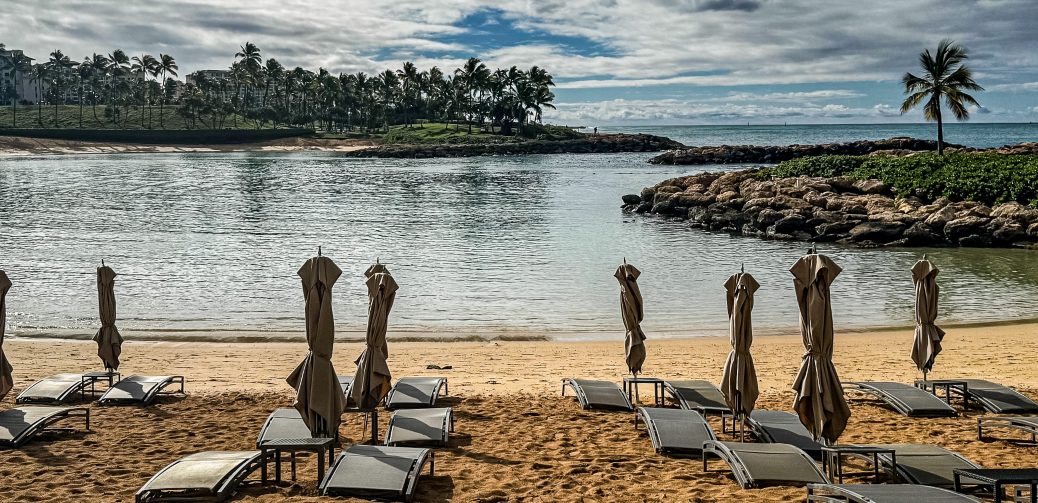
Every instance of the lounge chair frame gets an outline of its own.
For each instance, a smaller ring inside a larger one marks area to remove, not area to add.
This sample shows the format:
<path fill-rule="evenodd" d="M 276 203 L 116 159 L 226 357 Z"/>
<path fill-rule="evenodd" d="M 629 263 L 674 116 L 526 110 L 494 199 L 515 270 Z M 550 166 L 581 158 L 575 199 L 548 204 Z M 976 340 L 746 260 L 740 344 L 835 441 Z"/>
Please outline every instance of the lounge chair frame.
<path fill-rule="evenodd" d="M 984 428 L 999 428 L 1020 430 L 1031 435 L 1030 444 L 1038 444 L 1038 416 L 1000 416 L 998 417 L 978 417 L 977 424 L 978 440 L 992 439 L 996 438 L 989 435 L 985 437 Z"/>
<path fill-rule="evenodd" d="M 108 397 L 108 391 L 97 400 L 98 405 L 140 405 L 145 406 L 149 405 L 160 395 L 171 395 L 186 396 L 185 387 L 185 380 L 184 376 L 177 375 L 173 376 L 162 376 L 166 378 L 154 386 L 140 399 L 125 399 Z M 167 391 L 164 389 L 172 385 L 179 385 L 179 390 Z M 116 389 L 123 380 L 119 380 L 109 391 Z M 128 380 L 138 376 L 134 375 L 128 377 L 124 380 Z"/>
<path fill-rule="evenodd" d="M 565 398 L 567 387 L 572 389 L 582 409 L 588 410 L 597 408 L 594 404 L 590 402 L 586 393 L 580 383 L 581 379 L 567 378 L 562 379 L 561 394 Z M 598 405 L 598 410 L 615 409 L 633 411 L 634 409 L 627 396 L 619 386 L 616 386 L 617 392 L 626 404 L 625 406 L 614 407 L 606 405 Z"/>
<path fill-rule="evenodd" d="M 759 481 L 755 480 L 736 452 L 732 451 L 725 442 L 717 441 L 708 441 L 704 443 L 701 456 L 704 472 L 724 472 L 720 470 L 710 470 L 708 462 L 713 457 L 719 458 L 728 464 L 731 473 L 742 488 L 746 489 L 760 487 Z M 819 469 L 814 459 L 802 451 L 798 453 L 809 465 L 814 468 L 820 480 L 828 482 L 828 478 Z"/>
<path fill-rule="evenodd" d="M 752 436 L 762 443 L 788 443 L 795 446 L 804 451 L 817 460 L 821 460 L 823 455 L 821 449 L 822 445 L 807 435 L 798 435 L 798 438 L 802 438 L 799 446 L 795 443 L 776 438 L 769 429 L 769 427 L 760 421 L 759 414 L 764 413 L 783 413 L 795 418 L 793 414 L 782 411 L 758 410 L 754 410 L 759 416 L 755 418 L 753 413 L 745 417 L 745 424 L 749 426 Z M 733 433 L 735 419 L 733 417 Z"/>
<path fill-rule="evenodd" d="M 937 395 L 937 388 L 945 388 L 946 398 L 950 401 L 951 394 L 961 397 L 966 407 L 978 407 L 988 412 L 1000 414 L 1021 414 L 1038 413 L 1038 403 L 1011 387 L 981 379 L 964 379 L 960 380 L 944 380 L 930 381 L 916 380 L 916 386 Z M 982 382 L 999 388 L 1003 388 L 1016 395 L 1023 401 L 1030 402 L 1024 407 L 1019 409 L 1007 410 L 978 391 L 983 391 L 989 388 L 976 388 L 977 384 Z"/>
<path fill-rule="evenodd" d="M 187 489 L 183 490 L 165 489 L 156 490 L 148 489 L 148 486 L 165 472 L 173 468 L 177 462 L 171 463 L 163 468 L 149 479 L 135 494 L 135 503 L 145 503 L 154 501 L 171 502 L 220 502 L 225 501 L 233 496 L 244 481 L 258 469 L 265 466 L 269 461 L 270 454 L 265 459 L 261 452 L 257 451 L 253 457 L 243 463 L 235 470 L 230 473 L 220 483 L 214 491 L 206 489 Z"/>
<path fill-rule="evenodd" d="M 436 379 L 434 390 L 430 395 L 430 402 L 421 405 L 411 404 L 393 404 L 393 397 L 398 391 L 397 387 L 409 377 L 403 377 L 397 381 L 396 385 L 393 386 L 385 398 L 385 409 L 390 410 L 405 408 L 415 408 L 434 407 L 437 399 L 441 396 L 449 396 L 448 380 L 444 377 L 433 378 L 423 377 L 418 379 Z"/>
<path fill-rule="evenodd" d="M 973 502 L 978 501 L 966 495 L 941 488 L 908 484 L 863 485 L 859 484 L 852 485 L 832 484 L 807 484 L 807 502 L 844 503 L 900 503 L 907 497 L 924 497 L 923 501 L 930 503 L 937 503 L 937 496 L 947 499 L 941 499 L 940 503 Z M 907 493 L 897 495 L 898 500 L 877 500 L 857 492 L 863 487 L 881 487 L 888 488 L 900 486 L 905 487 Z"/>
<path fill-rule="evenodd" d="M 933 403 L 940 403 L 946 406 L 946 409 L 941 409 L 940 413 L 936 410 L 921 412 L 915 409 L 909 404 L 901 400 L 901 398 L 878 387 L 874 383 L 862 381 L 856 382 L 847 382 L 842 384 L 845 391 L 852 391 L 862 393 L 883 401 L 890 407 L 896 411 L 906 416 L 913 417 L 954 417 L 958 416 L 958 412 L 944 401 L 934 396 L 937 401 Z"/>
<path fill-rule="evenodd" d="M 449 436 L 451 432 L 455 431 L 455 418 L 453 414 L 453 408 L 447 406 L 441 428 L 442 436 L 440 439 L 430 441 L 441 446 L 447 446 L 449 441 Z M 394 427 L 399 411 L 392 415 L 387 426 L 384 445 L 388 446 L 403 445 L 412 445 L 412 441 L 401 442 L 393 440 Z"/>
<path fill-rule="evenodd" d="M 908 468 L 914 466 L 910 461 L 913 457 L 913 453 L 896 453 L 897 443 L 890 446 L 895 448 L 894 461 L 888 454 L 878 454 L 876 457 L 882 466 L 880 468 L 889 474 L 894 475 L 907 483 L 934 486 L 933 484 L 924 484 L 918 479 L 914 477 Z M 944 448 L 942 454 L 956 459 L 960 461 L 965 465 L 975 468 L 981 467 L 957 452 Z M 869 456 L 850 454 L 848 456 L 854 456 L 871 463 L 873 459 Z M 896 471 L 891 469 L 891 464 L 896 464 Z M 951 487 L 953 482 L 949 482 L 946 486 Z M 905 446 L 910 446 L 913 444 L 905 444 Z"/>
<path fill-rule="evenodd" d="M 94 390 L 97 382 L 108 381 L 109 387 L 122 378 L 118 372 L 92 372 L 81 374 L 63 374 L 53 375 L 37 381 L 21 392 L 16 399 L 16 404 L 37 404 L 56 405 L 64 403 L 78 393 L 81 401 L 85 401 L 87 394 L 95 395 L 100 392 Z M 30 394 L 35 386 L 45 381 L 50 380 L 60 375 L 77 376 L 75 380 L 69 380 L 70 385 L 55 396 L 46 396 Z M 87 385 L 91 386 L 88 392 Z"/>
<path fill-rule="evenodd" d="M 706 416 L 710 414 L 715 414 L 720 415 L 731 412 L 730 408 L 726 405 L 707 405 L 695 403 L 687 400 L 680 394 L 680 387 L 674 385 L 675 382 L 684 382 L 682 381 L 664 381 L 664 390 L 673 400 L 679 404 L 680 408 L 688 410 L 694 410 Z M 703 380 L 695 380 L 691 381 L 698 383 L 711 386 L 710 392 L 716 390 L 719 395 L 721 393 L 717 386 L 711 382 Z"/>
<path fill-rule="evenodd" d="M 648 407 L 638 407 L 634 422 L 635 429 L 637 430 L 639 421 L 645 424 L 647 432 L 654 449 L 657 453 L 675 456 L 692 456 L 701 455 L 702 449 L 689 450 L 687 449 L 678 449 L 666 446 L 660 438 L 659 429 L 652 417 Z M 686 411 L 690 413 L 698 414 L 701 419 L 710 440 L 717 440 L 716 435 L 705 418 L 696 411 Z"/>
<path fill-rule="evenodd" d="M 430 476 L 435 475 L 435 453 L 429 449 L 419 449 L 419 454 L 413 461 L 407 476 L 405 484 L 396 497 L 408 503 L 412 502 L 418 481 L 425 466 L 428 462 Z M 341 496 L 368 497 L 380 499 L 386 499 L 386 495 L 379 491 L 378 493 L 365 494 L 363 490 L 343 490 L 327 487 L 337 470 L 351 452 L 349 448 L 340 453 L 328 470 L 318 487 L 319 494 L 327 496 Z"/>
<path fill-rule="evenodd" d="M 0 448 L 17 449 L 40 434 L 53 432 L 72 433 L 81 431 L 90 433 L 90 409 L 83 407 L 55 407 L 54 412 L 43 417 L 30 425 L 10 441 L 0 441 Z M 52 428 L 51 426 L 64 420 L 82 418 L 84 422 L 83 430 L 72 428 Z M 19 410 L 15 408 L 10 410 Z"/>

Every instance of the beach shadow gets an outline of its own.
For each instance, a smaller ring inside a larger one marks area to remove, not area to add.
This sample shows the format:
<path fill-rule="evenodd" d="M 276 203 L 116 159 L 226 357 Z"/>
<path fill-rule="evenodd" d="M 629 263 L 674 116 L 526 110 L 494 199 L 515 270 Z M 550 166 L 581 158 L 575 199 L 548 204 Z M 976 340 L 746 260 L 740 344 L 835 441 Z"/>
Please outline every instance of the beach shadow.
<path fill-rule="evenodd" d="M 415 496 L 415 500 L 426 502 L 447 503 L 453 501 L 454 497 L 455 485 L 452 477 L 448 475 L 422 475 L 418 480 L 418 485 Z"/>

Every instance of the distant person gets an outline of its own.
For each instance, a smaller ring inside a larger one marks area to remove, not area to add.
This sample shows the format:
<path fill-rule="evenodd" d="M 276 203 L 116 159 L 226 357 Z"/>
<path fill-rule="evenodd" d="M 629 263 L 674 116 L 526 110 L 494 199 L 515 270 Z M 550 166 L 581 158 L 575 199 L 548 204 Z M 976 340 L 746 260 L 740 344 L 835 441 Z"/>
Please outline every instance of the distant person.
<path fill-rule="evenodd" d="M 597 136 L 598 132 L 598 128 L 596 127 L 594 127 L 593 130 L 593 135 L 596 136 Z"/>

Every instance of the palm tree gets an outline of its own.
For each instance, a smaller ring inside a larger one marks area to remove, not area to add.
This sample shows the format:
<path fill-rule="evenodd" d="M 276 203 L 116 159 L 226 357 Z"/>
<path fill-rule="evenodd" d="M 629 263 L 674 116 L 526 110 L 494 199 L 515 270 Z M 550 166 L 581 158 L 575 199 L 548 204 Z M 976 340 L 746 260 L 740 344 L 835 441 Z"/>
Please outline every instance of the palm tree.
<path fill-rule="evenodd" d="M 51 79 L 50 83 L 51 85 L 50 91 L 53 99 L 55 127 L 59 127 L 58 110 L 59 106 L 59 102 L 64 103 L 64 85 L 69 77 L 70 71 L 73 67 L 77 66 L 78 62 L 73 61 L 59 50 L 56 50 L 50 53 L 50 58 L 46 64 L 49 67 Z"/>
<path fill-rule="evenodd" d="M 160 107 L 160 128 L 164 128 L 164 122 L 163 107 L 166 96 L 167 77 L 171 74 L 174 78 L 178 76 L 177 72 L 179 68 L 173 56 L 166 54 L 160 54 L 157 66 L 158 71 L 161 75 L 161 79 L 163 87 L 163 92 L 159 103 Z"/>
<path fill-rule="evenodd" d="M 240 51 L 235 54 L 236 63 L 240 63 L 242 68 L 247 76 L 245 90 L 245 99 L 242 104 L 243 109 L 249 105 L 249 100 L 250 94 L 248 82 L 257 82 L 263 63 L 260 49 L 254 44 L 247 41 L 244 45 L 240 46 Z"/>
<path fill-rule="evenodd" d="M 90 68 L 91 72 L 91 95 L 92 113 L 95 123 L 99 123 L 96 112 L 96 105 L 103 90 L 104 82 L 110 70 L 112 64 L 110 60 L 104 56 L 95 53 L 90 57 L 85 59 L 81 65 Z"/>
<path fill-rule="evenodd" d="M 32 71 L 31 59 L 21 54 L 19 54 L 14 57 L 13 63 L 14 65 L 13 70 L 15 77 L 20 72 L 26 73 Z M 14 95 L 12 101 L 12 127 L 17 127 L 17 104 L 19 96 L 17 90 L 17 80 L 21 80 L 16 78 L 14 86 Z"/>
<path fill-rule="evenodd" d="M 943 128 L 941 104 L 942 98 L 957 120 L 964 121 L 970 117 L 966 105 L 980 106 L 973 96 L 963 91 L 980 91 L 984 90 L 972 79 L 972 71 L 962 62 L 969 58 L 966 49 L 948 40 L 941 40 L 934 56 L 927 49 L 920 54 L 919 61 L 924 73 L 922 78 L 907 72 L 903 77 L 902 82 L 908 95 L 901 106 L 901 114 L 906 113 L 927 99 L 923 109 L 925 120 L 936 121 L 938 136 L 937 143 L 939 155 L 943 155 Z"/>
<path fill-rule="evenodd" d="M 30 80 L 36 83 L 37 89 L 38 126 L 43 127 L 42 116 L 43 92 L 43 84 L 49 77 L 49 70 L 46 64 L 37 64 L 32 67 L 30 75 Z"/>
<path fill-rule="evenodd" d="M 147 77 L 153 77 L 157 75 L 159 63 L 153 56 L 146 54 L 139 57 L 135 56 L 132 58 L 133 64 L 130 69 L 133 74 L 137 77 L 138 81 L 140 95 L 141 105 L 140 109 L 141 113 L 141 127 L 145 128 L 144 115 L 144 109 L 147 104 L 150 111 L 149 89 Z"/>

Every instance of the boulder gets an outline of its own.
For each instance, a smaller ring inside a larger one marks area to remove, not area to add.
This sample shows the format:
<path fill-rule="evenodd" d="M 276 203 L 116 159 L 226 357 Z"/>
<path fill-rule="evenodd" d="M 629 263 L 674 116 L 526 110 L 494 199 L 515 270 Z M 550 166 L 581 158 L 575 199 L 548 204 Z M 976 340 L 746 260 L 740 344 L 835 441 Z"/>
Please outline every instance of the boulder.
<path fill-rule="evenodd" d="M 976 234 L 972 234 L 961 238 L 958 242 L 959 245 L 965 247 L 990 247 L 992 244 L 992 240 L 989 236 Z"/>
<path fill-rule="evenodd" d="M 669 198 L 660 201 L 655 203 L 652 209 L 652 213 L 659 214 L 669 214 L 672 212 L 675 205 L 673 200 Z M 658 198 L 661 194 L 657 194 Z"/>
<path fill-rule="evenodd" d="M 819 224 L 815 229 L 816 234 L 820 236 L 837 236 L 842 237 L 848 233 L 852 229 L 856 227 L 860 223 L 852 221 L 841 221 L 837 222 Z"/>
<path fill-rule="evenodd" d="M 653 204 L 648 202 L 641 202 L 643 203 L 639 204 L 635 210 L 638 213 L 644 213 L 649 212 L 653 209 Z"/>
<path fill-rule="evenodd" d="M 1027 229 L 1027 233 L 1028 237 L 1033 238 L 1038 238 L 1038 222 L 1037 222 L 1030 224 Z"/>
<path fill-rule="evenodd" d="M 904 224 L 897 222 L 870 222 L 862 223 L 850 229 L 848 239 L 853 242 L 861 242 L 868 241 L 876 243 L 888 243 L 896 240 L 900 238 L 906 227 Z"/>
<path fill-rule="evenodd" d="M 944 237 L 933 229 L 928 225 L 922 222 L 916 222 L 903 232 L 903 237 L 906 241 L 906 244 L 910 246 L 927 246 L 945 243 Z"/>
<path fill-rule="evenodd" d="M 939 232 L 943 231 L 946 224 L 956 218 L 956 213 L 954 208 L 949 205 L 945 205 L 940 209 L 936 211 L 926 218 L 924 221 L 930 227 Z"/>
<path fill-rule="evenodd" d="M 683 191 L 681 187 L 674 185 L 663 185 L 656 188 L 655 192 L 658 194 L 670 194 L 679 192 Z"/>
<path fill-rule="evenodd" d="M 714 203 L 716 198 L 711 194 L 700 194 L 684 192 L 673 196 L 676 205 L 688 207 L 699 206 L 708 206 Z"/>
<path fill-rule="evenodd" d="M 976 216 L 964 216 L 966 217 L 957 218 L 945 224 L 943 230 L 945 236 L 951 243 L 957 243 L 962 239 L 968 236 L 983 234 L 985 226 L 989 223 L 990 219 Z"/>
<path fill-rule="evenodd" d="M 991 219 L 986 227 L 987 235 L 989 235 L 994 243 L 1005 245 L 1024 240 L 1027 236 L 1025 227 L 1015 220 L 1002 217 Z"/>
<path fill-rule="evenodd" d="M 637 194 L 627 194 L 622 196 L 622 200 L 625 205 L 636 205 L 641 203 L 641 197 Z"/>
<path fill-rule="evenodd" d="M 721 193 L 716 196 L 716 201 L 722 203 L 726 203 L 735 199 L 740 199 L 740 193 L 733 190 L 729 190 Z"/>
<path fill-rule="evenodd" d="M 655 194 L 655 189 L 651 187 L 643 188 L 640 194 L 641 201 L 653 201 Z"/>
<path fill-rule="evenodd" d="M 1007 218 L 1022 223 L 1028 223 L 1038 221 L 1038 210 L 1028 207 L 1016 202 L 1010 202 L 994 207 L 990 215 L 993 218 Z"/>
<path fill-rule="evenodd" d="M 798 231 L 803 231 L 805 226 L 806 221 L 804 217 L 797 214 L 786 216 L 775 222 L 774 227 L 776 232 L 784 234 L 793 234 Z"/>
<path fill-rule="evenodd" d="M 889 185 L 879 180 L 873 179 L 869 179 L 865 180 L 858 180 L 853 183 L 853 187 L 860 192 L 865 194 L 886 195 L 891 193 L 891 189 Z"/>

